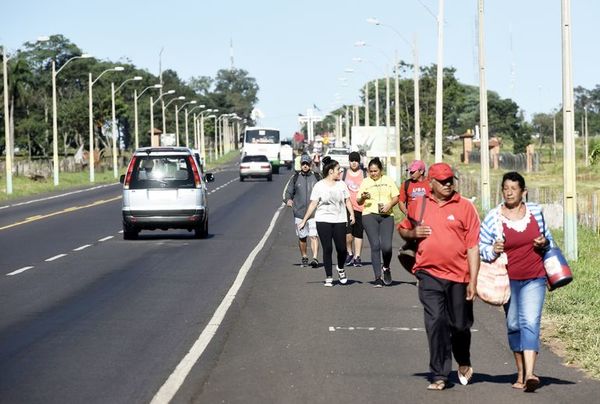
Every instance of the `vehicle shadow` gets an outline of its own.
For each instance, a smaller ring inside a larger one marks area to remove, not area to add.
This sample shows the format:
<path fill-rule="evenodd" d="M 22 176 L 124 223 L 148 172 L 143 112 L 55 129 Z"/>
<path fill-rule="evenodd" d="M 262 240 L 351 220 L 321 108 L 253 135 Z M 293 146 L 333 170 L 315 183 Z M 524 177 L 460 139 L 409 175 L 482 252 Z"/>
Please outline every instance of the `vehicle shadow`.
<path fill-rule="evenodd" d="M 137 238 L 138 241 L 149 240 L 205 240 L 214 238 L 216 235 L 210 233 L 202 239 L 196 239 L 193 232 L 185 233 L 172 234 L 166 233 L 165 234 L 155 233 L 147 232 L 149 233 L 140 233 Z"/>

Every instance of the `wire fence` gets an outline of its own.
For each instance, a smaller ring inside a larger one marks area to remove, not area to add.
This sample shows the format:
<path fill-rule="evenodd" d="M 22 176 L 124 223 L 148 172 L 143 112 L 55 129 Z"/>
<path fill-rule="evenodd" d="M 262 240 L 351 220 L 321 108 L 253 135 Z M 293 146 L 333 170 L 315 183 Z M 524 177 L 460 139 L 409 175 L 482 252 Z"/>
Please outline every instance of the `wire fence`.
<path fill-rule="evenodd" d="M 559 189 L 547 187 L 528 187 L 527 200 L 544 205 L 548 222 L 555 225 L 551 227 L 562 227 L 563 197 L 563 192 Z M 592 229 L 596 233 L 600 234 L 600 207 L 599 203 L 600 195 L 600 191 L 585 193 L 587 194 L 577 193 L 577 219 L 579 225 Z M 481 194 L 481 177 L 461 174 L 458 183 L 457 190 L 464 196 L 470 198 L 479 198 Z M 490 180 L 490 202 L 491 206 L 496 206 L 502 201 L 501 182 L 500 178 Z"/>

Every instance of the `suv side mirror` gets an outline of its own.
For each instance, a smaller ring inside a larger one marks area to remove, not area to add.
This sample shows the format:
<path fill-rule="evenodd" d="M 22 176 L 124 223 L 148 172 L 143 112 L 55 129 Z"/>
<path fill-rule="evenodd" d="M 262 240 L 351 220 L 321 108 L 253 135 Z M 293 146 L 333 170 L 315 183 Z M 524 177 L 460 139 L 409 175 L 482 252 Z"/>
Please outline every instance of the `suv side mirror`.
<path fill-rule="evenodd" d="M 206 173 L 204 178 L 206 182 L 213 182 L 215 179 L 213 174 L 211 173 Z"/>
<path fill-rule="evenodd" d="M 121 175 L 119 181 L 122 185 L 123 183 L 124 185 L 125 175 Z"/>

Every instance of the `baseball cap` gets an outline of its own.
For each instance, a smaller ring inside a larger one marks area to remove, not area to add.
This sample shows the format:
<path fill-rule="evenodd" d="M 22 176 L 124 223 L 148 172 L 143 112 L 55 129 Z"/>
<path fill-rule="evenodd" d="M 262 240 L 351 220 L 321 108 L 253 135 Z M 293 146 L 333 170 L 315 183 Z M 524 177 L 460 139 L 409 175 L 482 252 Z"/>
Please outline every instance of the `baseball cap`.
<path fill-rule="evenodd" d="M 408 170 L 410 172 L 415 172 L 419 170 L 423 170 L 424 171 L 426 167 L 425 166 L 424 162 L 420 160 L 413 160 L 411 164 L 409 165 Z"/>
<path fill-rule="evenodd" d="M 307 154 L 303 154 L 301 157 L 301 163 L 311 163 L 312 161 L 311 157 Z"/>
<path fill-rule="evenodd" d="M 354 161 L 356 162 L 360 162 L 361 158 L 359 153 L 355 151 L 354 151 L 349 154 L 348 158 L 350 162 Z"/>
<path fill-rule="evenodd" d="M 436 163 L 431 165 L 429 169 L 428 176 L 429 179 L 444 180 L 455 176 L 451 167 L 446 163 Z"/>

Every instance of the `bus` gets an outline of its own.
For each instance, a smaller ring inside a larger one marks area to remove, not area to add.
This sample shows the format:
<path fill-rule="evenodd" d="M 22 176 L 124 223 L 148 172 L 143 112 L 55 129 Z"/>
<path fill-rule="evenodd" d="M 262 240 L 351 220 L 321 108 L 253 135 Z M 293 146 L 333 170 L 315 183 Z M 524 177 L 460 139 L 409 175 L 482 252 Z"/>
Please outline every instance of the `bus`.
<path fill-rule="evenodd" d="M 259 127 L 246 127 L 244 134 L 242 154 L 242 158 L 247 155 L 265 155 L 271 163 L 273 169 L 273 173 L 278 174 L 280 165 L 281 165 L 280 158 L 281 145 L 280 136 L 280 132 L 278 129 Z"/>

